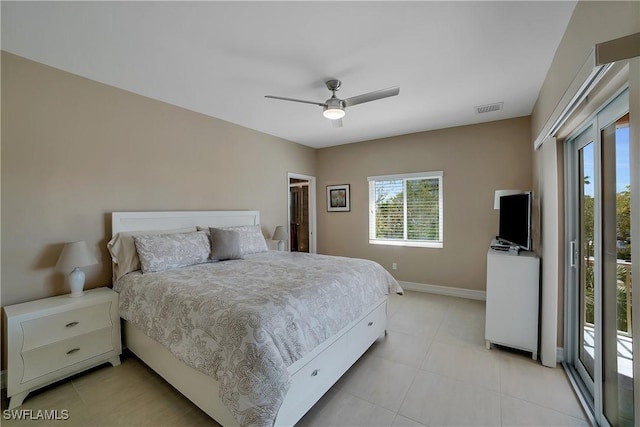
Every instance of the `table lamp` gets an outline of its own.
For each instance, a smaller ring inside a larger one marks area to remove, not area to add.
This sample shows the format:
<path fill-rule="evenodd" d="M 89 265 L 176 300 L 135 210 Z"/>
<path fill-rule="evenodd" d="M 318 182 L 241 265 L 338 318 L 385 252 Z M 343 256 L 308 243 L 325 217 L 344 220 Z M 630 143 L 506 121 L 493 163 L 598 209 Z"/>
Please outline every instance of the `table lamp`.
<path fill-rule="evenodd" d="M 85 241 L 77 241 L 79 242 L 68 243 L 65 245 L 55 267 L 59 270 L 72 270 L 68 277 L 71 290 L 71 297 L 80 297 L 84 294 L 83 289 L 85 281 L 85 273 L 79 268 L 87 266 L 94 265 L 98 263 L 95 257 L 91 254 Z"/>
<path fill-rule="evenodd" d="M 285 229 L 285 226 L 277 226 L 272 237 L 272 240 L 278 240 L 278 250 L 280 251 L 284 251 L 285 245 L 284 241 L 288 239 L 288 235 Z"/>

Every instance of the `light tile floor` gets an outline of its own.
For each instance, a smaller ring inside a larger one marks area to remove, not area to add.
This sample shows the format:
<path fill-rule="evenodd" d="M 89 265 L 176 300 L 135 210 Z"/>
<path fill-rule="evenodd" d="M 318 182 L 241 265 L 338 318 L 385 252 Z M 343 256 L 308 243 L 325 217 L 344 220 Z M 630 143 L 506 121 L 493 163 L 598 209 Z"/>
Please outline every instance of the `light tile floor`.
<path fill-rule="evenodd" d="M 386 338 L 376 343 L 312 409 L 299 423 L 300 427 L 337 426 L 589 426 L 588 422 L 563 370 L 546 368 L 531 360 L 529 355 L 498 349 L 486 350 L 484 342 L 485 302 L 408 291 L 405 296 L 392 296 L 389 309 L 389 333 Z M 214 421 L 133 356 L 125 356 L 121 365 L 115 368 L 107 365 L 29 395 L 21 409 L 69 410 L 69 421 L 30 421 L 28 425 L 93 426 L 219 426 Z M 23 421 L 1 419 L 2 426 L 26 425 Z M 2 397 L 2 409 L 7 407 L 6 395 Z"/>

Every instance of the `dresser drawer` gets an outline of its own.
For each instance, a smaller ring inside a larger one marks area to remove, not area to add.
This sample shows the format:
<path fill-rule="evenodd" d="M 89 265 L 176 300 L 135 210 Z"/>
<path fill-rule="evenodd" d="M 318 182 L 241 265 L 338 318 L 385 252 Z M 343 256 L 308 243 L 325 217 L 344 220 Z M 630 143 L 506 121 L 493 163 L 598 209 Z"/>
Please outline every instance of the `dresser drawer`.
<path fill-rule="evenodd" d="M 86 334 L 90 332 L 112 327 L 110 313 L 112 301 L 107 301 L 95 305 L 79 308 L 61 313 L 27 321 L 20 323 L 24 334 L 22 352 L 26 352 L 36 348 L 70 338 Z"/>
<path fill-rule="evenodd" d="M 24 369 L 21 383 L 25 383 L 41 376 L 72 365 L 102 354 L 115 350 L 112 343 L 112 328 L 108 327 L 85 335 L 70 338 L 47 346 L 41 347 L 28 351 L 22 353 L 24 364 Z"/>
<path fill-rule="evenodd" d="M 374 309 L 360 322 L 349 331 L 348 336 L 350 351 L 354 352 L 363 352 L 379 337 L 384 334 L 386 327 L 386 303 L 382 303 Z"/>

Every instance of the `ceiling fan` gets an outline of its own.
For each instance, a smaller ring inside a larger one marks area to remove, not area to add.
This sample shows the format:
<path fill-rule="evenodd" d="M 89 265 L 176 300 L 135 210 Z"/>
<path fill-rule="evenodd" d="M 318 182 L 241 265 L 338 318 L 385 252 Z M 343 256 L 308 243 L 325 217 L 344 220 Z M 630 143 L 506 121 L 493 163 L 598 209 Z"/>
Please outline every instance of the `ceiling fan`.
<path fill-rule="evenodd" d="M 343 100 L 336 97 L 336 92 L 341 88 L 342 82 L 336 79 L 330 79 L 325 82 L 328 89 L 332 92 L 332 96 L 327 100 L 324 103 L 277 96 L 267 95 L 264 97 L 268 98 L 289 101 L 311 104 L 323 107 L 323 116 L 331 120 L 334 127 L 342 127 L 342 119 L 345 115 L 345 109 L 348 107 L 388 97 L 399 95 L 399 87 L 393 87 L 379 90 L 348 98 Z"/>

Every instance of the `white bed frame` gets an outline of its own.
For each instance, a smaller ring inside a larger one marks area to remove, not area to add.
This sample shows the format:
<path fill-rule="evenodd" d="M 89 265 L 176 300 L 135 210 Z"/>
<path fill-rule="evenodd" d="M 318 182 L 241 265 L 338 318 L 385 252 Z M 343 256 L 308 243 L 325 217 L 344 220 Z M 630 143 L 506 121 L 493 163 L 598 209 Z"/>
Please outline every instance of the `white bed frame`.
<path fill-rule="evenodd" d="M 346 326 L 336 335 L 319 346 L 306 356 L 292 364 L 288 369 L 292 376 L 291 386 L 279 411 L 275 422 L 275 426 L 292 426 L 303 417 L 306 413 L 374 342 L 385 334 L 387 321 L 387 297 L 365 310 L 363 316 Z M 190 367 L 179 360 L 163 346 L 123 319 L 123 334 L 125 346 L 184 395 L 224 427 L 240 426 L 219 398 L 219 386 L 216 380 Z M 119 232 L 170 229 L 194 226 L 216 227 L 259 224 L 259 211 L 177 211 L 173 212 L 112 212 L 112 236 Z"/>

